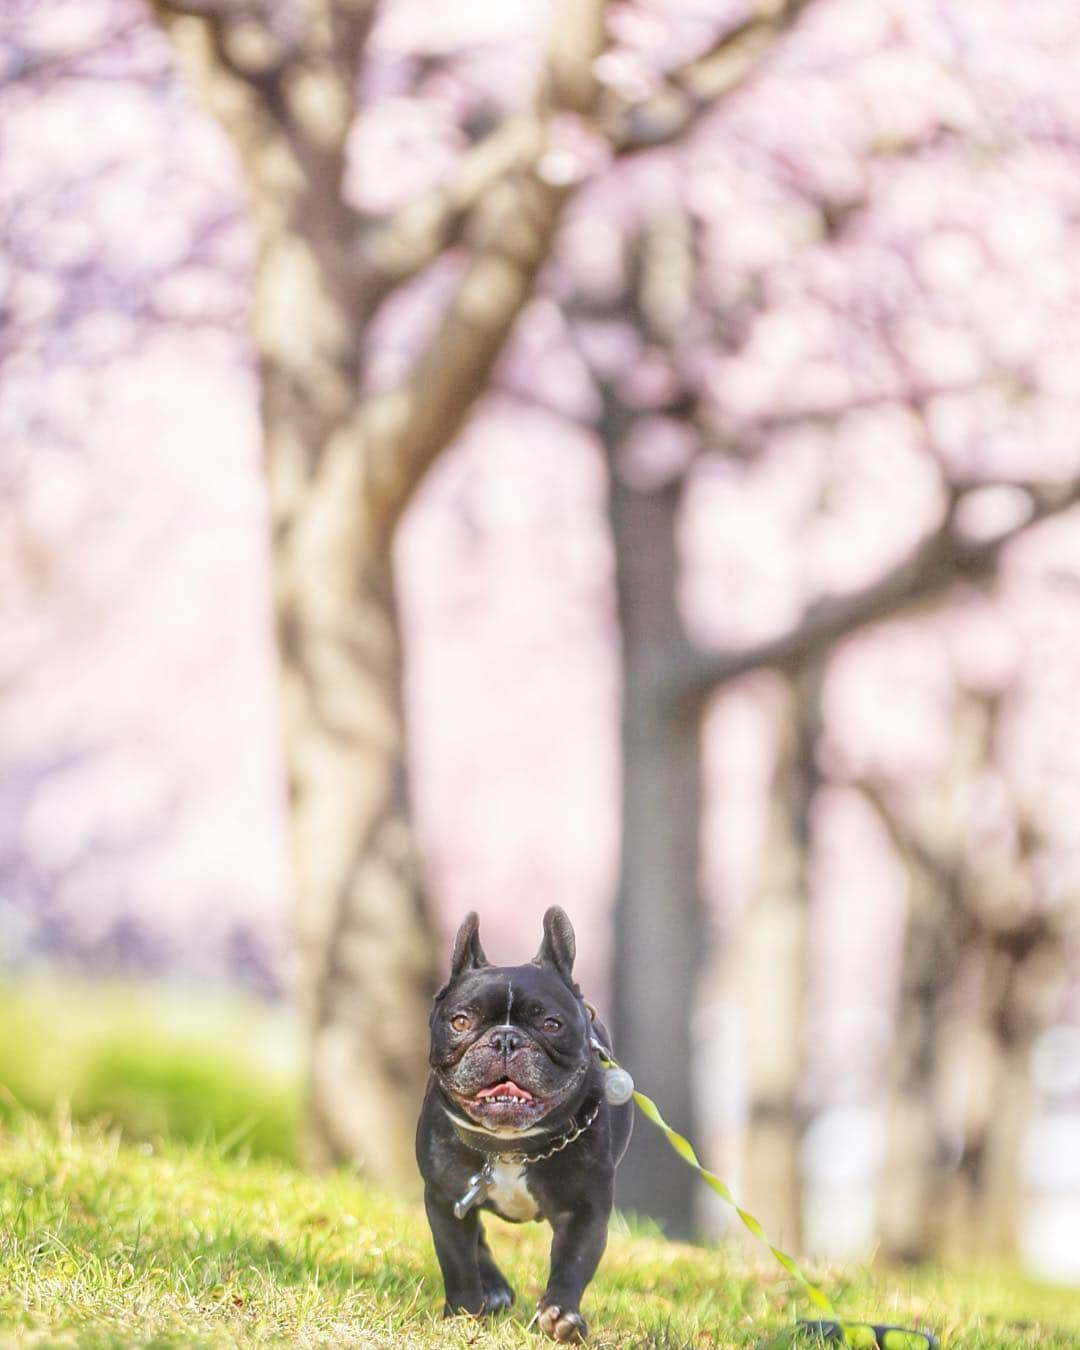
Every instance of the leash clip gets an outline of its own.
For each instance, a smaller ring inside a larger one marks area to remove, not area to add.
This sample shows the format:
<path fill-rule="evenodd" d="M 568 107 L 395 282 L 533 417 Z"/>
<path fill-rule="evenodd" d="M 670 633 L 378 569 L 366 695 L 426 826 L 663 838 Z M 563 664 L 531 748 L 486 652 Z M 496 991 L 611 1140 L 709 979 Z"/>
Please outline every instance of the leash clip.
<path fill-rule="evenodd" d="M 612 1060 L 610 1054 L 597 1037 L 593 1036 L 590 1039 L 591 1046 L 596 1052 L 604 1069 L 604 1089 L 607 1100 L 613 1105 L 621 1105 L 631 1100 L 634 1094 L 634 1083 L 630 1074 Z"/>
<path fill-rule="evenodd" d="M 470 1178 L 467 1190 L 455 1203 L 453 1207 L 454 1217 L 463 1221 L 471 1209 L 485 1200 L 493 1185 L 493 1164 L 489 1160 L 481 1170 Z"/>

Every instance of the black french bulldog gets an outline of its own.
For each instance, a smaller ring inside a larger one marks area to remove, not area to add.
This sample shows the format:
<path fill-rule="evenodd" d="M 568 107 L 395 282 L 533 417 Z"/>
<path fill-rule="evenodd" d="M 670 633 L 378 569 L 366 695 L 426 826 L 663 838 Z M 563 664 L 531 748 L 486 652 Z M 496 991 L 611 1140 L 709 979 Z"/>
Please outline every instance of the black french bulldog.
<path fill-rule="evenodd" d="M 540 1328 L 556 1341 L 577 1342 L 588 1333 L 578 1305 L 605 1249 L 616 1166 L 626 1149 L 632 1126 L 632 1103 L 612 1107 L 604 1096 L 604 1074 L 593 1038 L 610 1053 L 610 1036 L 585 1002 L 572 976 L 576 947 L 573 929 L 562 909 L 553 906 L 544 916 L 542 944 L 531 965 L 492 967 L 480 946 L 477 914 L 469 913 L 456 936 L 449 981 L 436 996 L 431 1016 L 431 1074 L 418 1126 L 415 1152 L 425 1184 L 426 1209 L 445 1286 L 445 1313 L 496 1313 L 511 1306 L 515 1294 L 492 1259 L 477 1210 L 483 1208 L 515 1223 L 543 1217 L 553 1228 L 550 1275 L 538 1312 Z"/>

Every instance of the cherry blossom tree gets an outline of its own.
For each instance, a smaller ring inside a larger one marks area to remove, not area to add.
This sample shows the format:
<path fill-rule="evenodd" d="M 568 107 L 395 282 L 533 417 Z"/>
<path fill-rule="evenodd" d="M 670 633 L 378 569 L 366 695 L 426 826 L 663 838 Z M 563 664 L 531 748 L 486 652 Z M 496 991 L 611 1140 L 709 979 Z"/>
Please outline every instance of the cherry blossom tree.
<path fill-rule="evenodd" d="M 537 19 L 531 102 L 473 108 L 482 129 L 432 188 L 377 214 L 350 196 L 350 141 L 362 123 L 365 52 L 380 17 L 374 0 L 330 0 L 314 5 L 153 0 L 152 9 L 173 42 L 180 66 L 230 136 L 244 176 L 256 249 L 253 320 L 271 501 L 277 630 L 283 668 L 294 884 L 312 1031 L 312 1089 L 316 1137 L 327 1157 L 363 1157 L 375 1175 L 411 1171 L 410 1121 L 424 1072 L 424 1033 L 432 976 L 431 942 L 408 816 L 401 650 L 392 550 L 396 527 L 428 468 L 452 441 L 486 386 L 555 243 L 564 208 L 595 162 L 673 141 L 744 78 L 803 8 L 803 0 L 786 0 L 715 24 L 703 49 L 657 77 L 655 92 L 628 99 L 603 72 L 616 61 L 605 0 L 555 0 Z M 456 245 L 434 325 L 417 339 L 402 370 L 379 382 L 365 358 L 383 313 L 440 263 Z M 398 13 L 422 48 L 421 10 Z"/>
<path fill-rule="evenodd" d="M 439 905 L 481 908 L 513 938 L 529 867 L 484 869 L 476 859 L 530 846 L 563 859 L 544 884 L 579 884 L 602 915 L 613 865 L 595 799 L 574 795 L 578 835 L 561 835 L 534 799 L 508 831 L 475 744 L 492 730 L 468 700 L 509 706 L 521 663 L 462 651 L 499 586 L 476 564 L 466 613 L 436 615 L 440 575 L 462 562 L 433 523 L 437 505 L 463 535 L 483 532 L 483 500 L 559 491 L 605 498 L 614 590 L 598 579 L 562 643 L 619 644 L 622 693 L 622 830 L 611 988 L 618 1052 L 711 1157 L 733 1165 L 752 1209 L 794 1246 L 829 1120 L 873 1116 L 889 1142 L 879 1228 L 897 1255 L 1016 1228 L 1017 1145 L 1031 1109 L 1030 1059 L 1044 1028 L 1069 1014 L 1076 765 L 1064 716 L 1075 668 L 1076 397 L 1068 357 L 1076 342 L 1075 16 L 1058 0 L 963 15 L 945 3 L 621 4 L 492 5 L 227 3 L 157 0 L 157 30 L 134 5 L 75 5 L 59 44 L 36 6 L 10 6 L 4 22 L 45 26 L 5 47 L 7 93 L 93 76 L 96 114 L 142 90 L 151 163 L 150 109 L 166 110 L 156 225 L 125 241 L 119 208 L 96 220 L 97 191 L 131 175 L 131 161 L 80 163 L 74 135 L 61 182 L 5 217 L 17 277 L 3 408 L 20 428 L 82 444 L 92 416 L 58 379 L 74 332 L 80 370 L 118 339 L 141 356 L 161 324 L 191 329 L 166 402 L 178 419 L 193 396 L 219 402 L 229 435 L 255 438 L 201 360 L 224 332 L 234 383 L 251 392 L 238 325 L 248 285 L 243 220 L 255 242 L 250 304 L 271 502 L 276 617 L 284 680 L 297 915 L 303 940 L 317 1134 L 323 1156 L 361 1157 L 374 1173 L 406 1171 L 433 959 L 430 913 L 415 858 L 405 759 L 416 768 L 427 859 Z M 640 1130 L 619 1201 L 688 1230 L 696 1200 L 692 1174 Z M 573 517 L 597 578 L 608 556 L 593 503 Z M 917 1197 L 949 1190 L 955 1220 L 935 1231 Z M 216 140 L 175 77 L 169 56 L 226 133 Z M 538 731 L 537 740 L 581 739 L 582 720 Z M 557 512 L 528 534 L 532 570 Z M 43 332 L 37 378 L 13 378 Z M 583 957 L 601 984 L 599 926 Z M 212 455 L 181 429 L 175 455 Z M 49 813 L 20 805 L 38 839 Z M 40 754 L 21 779 L 40 794 Z M 81 555 L 53 531 L 64 565 Z M 556 769 L 515 762 L 518 779 Z M 994 1082 L 1010 1110 L 987 1112 Z M 94 230 L 71 229 L 74 200 Z M 197 200 L 167 197 L 198 179 Z M 11 492 L 29 500 L 9 458 Z"/>
<path fill-rule="evenodd" d="M 932 612 L 994 585 L 1015 541 L 1080 501 L 1080 456 L 1069 428 L 1072 399 L 1056 378 L 1057 352 L 1073 331 L 1075 295 L 1069 269 L 1075 104 L 1054 44 L 1077 41 L 1076 25 L 1050 5 L 1031 30 L 1002 11 L 978 27 L 934 3 L 897 10 L 822 6 L 748 87 L 671 150 L 631 166 L 577 203 L 565 261 L 566 339 L 597 381 L 596 425 L 610 461 L 612 526 L 623 650 L 624 809 L 614 972 L 615 1023 L 628 1061 L 649 1065 L 676 1124 L 693 1129 L 702 1050 L 691 1030 L 709 923 L 701 888 L 702 728 L 717 692 L 762 670 L 781 676 L 790 692 L 776 704 L 778 764 L 756 899 L 729 937 L 745 1014 L 750 1125 L 744 1159 L 746 1194 L 772 1230 L 798 1243 L 806 1092 L 804 1051 L 815 821 L 822 792 L 832 665 L 848 639 L 914 611 Z M 692 1185 L 658 1146 L 625 1187 L 626 1203 L 686 1226 Z M 1061 940 L 1061 926 L 1022 907 L 1014 917 L 1019 962 Z M 901 1041 L 920 995 L 926 976 L 909 969 L 902 982 Z M 965 885 L 955 838 L 935 871 L 937 888 Z M 758 507 L 767 499 L 803 540 L 773 535 Z M 914 910 L 912 953 L 945 937 Z M 896 1086 L 900 1101 L 926 1099 L 911 1077 Z M 991 54 L 1002 42 L 1017 56 L 1007 72 Z M 1002 968 L 993 977 L 1000 1002 L 1014 981 Z M 925 1186 L 937 1184 L 924 1156 Z"/>

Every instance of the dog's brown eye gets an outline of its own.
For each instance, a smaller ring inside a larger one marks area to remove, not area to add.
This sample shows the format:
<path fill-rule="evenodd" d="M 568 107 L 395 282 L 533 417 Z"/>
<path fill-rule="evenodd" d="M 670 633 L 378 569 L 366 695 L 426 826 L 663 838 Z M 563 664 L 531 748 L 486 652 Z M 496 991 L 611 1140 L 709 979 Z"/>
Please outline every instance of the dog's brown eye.
<path fill-rule="evenodd" d="M 457 1013 L 450 1019 L 452 1028 L 456 1031 L 463 1032 L 469 1029 L 472 1024 L 472 1019 L 467 1015 L 463 1013 Z"/>
<path fill-rule="evenodd" d="M 548 1032 L 554 1033 L 561 1029 L 562 1024 L 559 1019 L 552 1017 L 547 1017 L 543 1023 L 543 1029 Z"/>

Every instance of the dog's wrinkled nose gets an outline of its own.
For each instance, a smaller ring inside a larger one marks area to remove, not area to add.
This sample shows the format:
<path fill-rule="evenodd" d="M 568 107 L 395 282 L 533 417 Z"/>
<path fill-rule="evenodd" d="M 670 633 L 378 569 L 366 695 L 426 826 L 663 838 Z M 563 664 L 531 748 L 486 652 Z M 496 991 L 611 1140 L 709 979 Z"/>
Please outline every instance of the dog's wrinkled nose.
<path fill-rule="evenodd" d="M 488 1043 L 494 1051 L 508 1056 L 513 1053 L 524 1044 L 524 1036 L 513 1026 L 506 1025 L 497 1027 L 493 1030 L 488 1039 Z"/>

